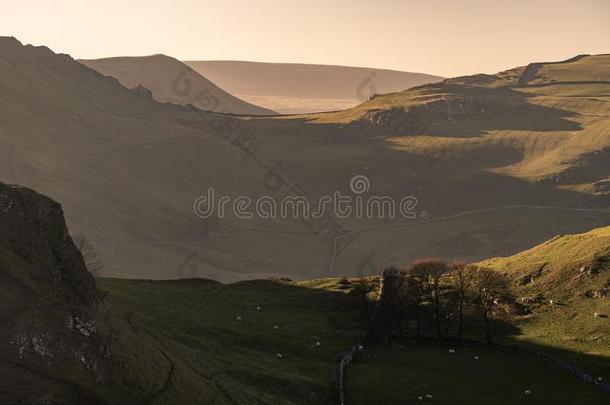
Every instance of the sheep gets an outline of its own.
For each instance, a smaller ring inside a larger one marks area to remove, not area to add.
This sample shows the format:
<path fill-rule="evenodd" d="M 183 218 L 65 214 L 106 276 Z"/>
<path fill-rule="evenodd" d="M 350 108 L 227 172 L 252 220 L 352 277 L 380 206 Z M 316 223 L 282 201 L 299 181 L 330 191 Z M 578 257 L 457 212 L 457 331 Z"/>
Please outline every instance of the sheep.
<path fill-rule="evenodd" d="M 241 321 L 242 319 L 242 317 L 241 316 L 237 316 L 236 319 L 236 321 Z"/>
<path fill-rule="evenodd" d="M 479 360 L 479 356 L 477 355 L 475 355 L 474 358 L 474 360 Z"/>
<path fill-rule="evenodd" d="M 596 312 L 595 311 L 594 316 L 596 318 L 598 318 L 602 315 L 600 313 Z"/>
<path fill-rule="evenodd" d="M 260 305 L 259 307 L 258 305 L 256 308 L 257 311 L 260 311 L 261 309 Z"/>
<path fill-rule="evenodd" d="M 553 300 L 549 300 L 549 303 L 552 307 L 555 303 L 555 301 Z"/>
<path fill-rule="evenodd" d="M 277 325 L 275 325 L 274 328 L 275 330 L 279 330 L 281 328 Z"/>
<path fill-rule="evenodd" d="M 319 347 L 321 346 L 321 342 L 317 341 L 319 342 L 316 342 L 316 346 Z"/>
<path fill-rule="evenodd" d="M 456 351 L 453 349 L 449 349 L 449 354 L 456 354 Z"/>
<path fill-rule="evenodd" d="M 418 396 L 418 401 L 423 401 L 424 397 L 422 396 Z"/>
<path fill-rule="evenodd" d="M 283 356 L 281 353 L 277 353 L 276 356 L 279 360 L 280 359 L 284 357 Z"/>
<path fill-rule="evenodd" d="M 360 351 L 364 350 L 364 346 L 363 345 L 359 345 L 358 348 L 359 352 Z"/>
<path fill-rule="evenodd" d="M 433 399 L 433 396 L 430 394 L 426 394 L 425 397 L 426 399 L 431 400 Z"/>
<path fill-rule="evenodd" d="M 601 376 L 597 378 L 598 383 L 599 382 L 603 381 L 603 379 Z"/>
<path fill-rule="evenodd" d="M 526 395 L 530 395 L 533 393 L 529 390 L 525 390 L 524 393 Z"/>

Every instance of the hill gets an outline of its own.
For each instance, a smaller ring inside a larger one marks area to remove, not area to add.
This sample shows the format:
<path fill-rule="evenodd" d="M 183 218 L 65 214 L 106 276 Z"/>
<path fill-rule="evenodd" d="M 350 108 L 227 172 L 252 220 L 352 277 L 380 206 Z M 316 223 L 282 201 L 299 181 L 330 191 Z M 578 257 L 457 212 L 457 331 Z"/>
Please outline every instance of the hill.
<path fill-rule="evenodd" d="M 247 101 L 287 114 L 338 110 L 352 107 L 366 100 L 372 95 L 403 90 L 413 87 L 442 80 L 439 76 L 382 69 L 326 65 L 287 63 L 269 63 L 234 61 L 185 61 L 184 63 L 230 92 Z"/>
<path fill-rule="evenodd" d="M 328 404 L 336 402 L 336 365 L 347 348 L 360 342 L 366 330 L 360 297 L 353 293 L 356 280 L 325 279 L 297 282 L 286 280 L 257 280 L 225 285 L 205 279 L 166 281 L 106 279 L 93 280 L 68 233 L 59 204 L 22 187 L 0 185 L 0 297 L 2 312 L 0 316 L 0 370 L 3 376 L 0 386 L 1 403 L 121 404 L 126 403 L 170 404 L 177 402 L 231 404 L 239 403 Z M 466 400 L 509 404 L 522 399 L 524 390 L 531 390 L 534 403 L 551 404 L 558 400 L 590 404 L 602 403 L 607 395 L 566 372 L 532 356 L 493 348 L 460 348 L 455 355 L 448 354 L 445 347 L 400 345 L 367 347 L 347 371 L 348 400 L 352 403 L 402 403 L 430 393 L 438 401 Z M 561 350 L 561 358 L 589 356 L 588 369 L 594 369 L 607 377 L 607 354 L 582 353 L 577 347 Z M 581 236 L 586 239 L 604 238 L 595 244 L 597 252 L 607 252 L 608 228 Z M 567 256 L 585 246 L 575 235 L 564 242 Z M 544 350 L 551 350 L 525 329 L 524 337 L 516 337 Z M 544 255 L 552 241 L 522 255 Z M 608 277 L 608 267 L 604 264 L 588 277 Z M 459 387 L 475 383 L 480 393 L 465 392 Z M 493 259 L 489 264 L 502 266 L 502 259 Z M 565 260 L 555 250 L 551 259 Z M 577 260 L 588 260 L 588 253 L 581 253 Z M 596 343 L 607 349 L 602 336 Z"/>
<path fill-rule="evenodd" d="M 488 259 L 479 264 L 507 274 L 515 280 L 515 288 L 521 300 L 532 307 L 532 315 L 524 317 L 519 324 L 524 335 L 517 338 L 534 343 L 542 344 L 560 351 L 571 351 L 583 354 L 571 356 L 571 361 L 580 362 L 608 375 L 610 368 L 610 325 L 608 321 L 610 314 L 610 303 L 608 298 L 610 290 L 610 228 L 606 227 L 579 234 L 557 236 L 538 246 L 512 256 Z M 594 366 L 586 359 L 586 355 L 604 357 L 603 367 L 599 362 Z"/>
<path fill-rule="evenodd" d="M 234 114 L 257 115 L 265 115 L 276 114 L 272 110 L 256 106 L 230 94 L 206 78 L 178 60 L 164 55 L 153 55 L 144 57 L 119 57 L 90 60 L 79 60 L 83 64 L 104 74 L 118 79 L 125 87 L 132 88 L 142 86 L 151 91 L 155 100 L 183 105 L 193 105 L 204 110 Z"/>
<path fill-rule="evenodd" d="M 24 46 L 14 39 L 0 38 L 0 179 L 33 188 L 62 203 L 70 229 L 87 234 L 106 265 L 103 277 L 162 279 L 201 277 L 226 282 L 280 276 L 302 279 L 371 273 L 388 264 L 402 265 L 418 257 L 439 256 L 450 261 L 457 258 L 471 261 L 512 254 L 561 233 L 579 232 L 608 224 L 605 178 L 609 176 L 606 155 L 609 98 L 602 93 L 603 83 L 509 87 L 440 83 L 377 97 L 345 112 L 273 117 L 229 116 L 151 100 L 65 55 L 58 55 L 46 48 Z M 278 208 L 285 196 L 301 192 L 315 208 L 320 200 L 337 192 L 356 199 L 350 183 L 355 176 L 365 176 L 369 186 L 360 197 L 386 196 L 396 203 L 409 196 L 417 199 L 410 216 L 373 213 L 359 219 L 355 213 L 340 218 L 329 208 L 323 221 L 304 220 L 301 215 L 244 218 L 236 215 L 230 204 L 224 217 L 198 218 L 194 212 L 194 202 L 213 187 L 216 200 L 225 195 L 250 197 L 252 210 L 259 197 L 272 197 Z M 497 75 L 505 80 L 518 80 L 519 73 Z M 483 80 L 477 76 L 459 82 Z M 578 95 L 593 89 L 596 95 Z"/>

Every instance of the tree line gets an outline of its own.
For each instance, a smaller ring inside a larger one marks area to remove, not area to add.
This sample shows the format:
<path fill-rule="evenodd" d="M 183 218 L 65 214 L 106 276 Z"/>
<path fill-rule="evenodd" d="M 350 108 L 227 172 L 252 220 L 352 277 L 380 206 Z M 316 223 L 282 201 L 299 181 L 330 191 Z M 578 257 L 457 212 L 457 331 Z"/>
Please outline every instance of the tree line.
<path fill-rule="evenodd" d="M 392 267 L 384 270 L 379 279 L 382 284 L 383 292 L 377 301 L 369 299 L 377 287 L 373 278 L 361 278 L 356 281 L 355 292 L 360 296 L 365 315 L 370 329 L 369 337 L 377 341 L 400 340 L 406 337 L 426 337 L 441 340 L 456 340 L 461 341 L 466 338 L 473 339 L 482 337 L 491 346 L 494 335 L 501 330 L 503 325 L 507 325 L 507 319 L 518 310 L 510 288 L 510 283 L 507 277 L 493 270 L 475 265 L 460 263 L 449 264 L 435 259 L 427 259 L 414 262 L 409 268 L 402 270 Z"/>

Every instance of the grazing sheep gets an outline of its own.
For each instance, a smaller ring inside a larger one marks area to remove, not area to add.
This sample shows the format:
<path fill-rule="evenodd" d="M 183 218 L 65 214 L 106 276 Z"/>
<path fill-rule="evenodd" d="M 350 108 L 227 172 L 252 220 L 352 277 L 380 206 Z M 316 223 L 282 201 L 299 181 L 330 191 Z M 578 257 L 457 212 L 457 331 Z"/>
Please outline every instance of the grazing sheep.
<path fill-rule="evenodd" d="M 453 349 L 449 349 L 449 354 L 456 354 L 456 351 Z"/>
<path fill-rule="evenodd" d="M 549 300 L 549 303 L 551 306 L 555 304 L 555 301 L 553 300 Z"/>
<path fill-rule="evenodd" d="M 423 401 L 424 397 L 422 396 L 418 396 L 418 400 L 421 401 Z"/>
<path fill-rule="evenodd" d="M 359 345 L 358 348 L 358 350 L 362 351 L 363 349 L 364 351 L 364 346 L 363 345 Z"/>
<path fill-rule="evenodd" d="M 530 395 L 533 393 L 529 390 L 525 390 L 524 393 L 526 395 Z"/>
<path fill-rule="evenodd" d="M 241 316 L 237 316 L 236 319 L 236 321 L 241 321 L 242 319 L 242 317 Z"/>
<path fill-rule="evenodd" d="M 595 318 L 599 318 L 601 314 L 597 312 L 595 312 L 594 315 Z"/>
<path fill-rule="evenodd" d="M 316 346 L 319 347 L 321 346 L 321 343 L 320 342 L 316 342 Z"/>
<path fill-rule="evenodd" d="M 277 325 L 275 325 L 274 328 L 275 330 L 279 330 L 281 328 Z"/>
<path fill-rule="evenodd" d="M 475 357 L 474 355 L 474 360 L 479 360 L 479 356 L 477 354 Z"/>
<path fill-rule="evenodd" d="M 425 397 L 426 399 L 431 400 L 433 399 L 433 396 L 430 394 L 426 394 Z"/>
<path fill-rule="evenodd" d="M 598 377 L 597 380 L 598 381 L 600 382 L 604 380 L 603 379 L 602 377 Z"/>
<path fill-rule="evenodd" d="M 261 310 L 261 307 L 259 306 L 257 306 L 256 310 L 259 311 Z"/>
<path fill-rule="evenodd" d="M 281 353 L 277 353 L 276 356 L 276 357 L 280 359 L 284 357 L 283 356 Z"/>

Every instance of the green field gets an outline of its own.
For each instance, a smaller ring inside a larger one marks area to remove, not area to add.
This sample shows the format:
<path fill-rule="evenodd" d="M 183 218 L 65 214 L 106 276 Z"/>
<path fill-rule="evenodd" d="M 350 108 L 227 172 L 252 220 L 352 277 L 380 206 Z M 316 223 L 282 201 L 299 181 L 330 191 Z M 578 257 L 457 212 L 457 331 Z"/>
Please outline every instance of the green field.
<path fill-rule="evenodd" d="M 136 353 L 124 360 L 135 375 L 150 374 L 151 388 L 159 392 L 152 403 L 158 404 L 185 403 L 292 404 L 333 403 L 335 396 L 335 369 L 339 354 L 362 336 L 360 313 L 351 296 L 334 279 L 304 282 L 255 281 L 224 285 L 213 281 L 197 280 L 159 282 L 99 279 L 98 286 L 109 294 L 104 314 L 109 328 L 115 330 L 117 348 L 122 353 Z"/>
<path fill-rule="evenodd" d="M 433 400 L 422 401 L 440 404 L 469 405 L 486 404 L 608 404 L 608 396 L 593 386 L 582 382 L 567 372 L 529 355 L 495 349 L 457 349 L 456 354 L 449 354 L 447 348 L 407 345 L 368 351 L 359 357 L 357 363 L 348 369 L 347 380 L 348 395 L 347 403 L 356 405 L 407 404 L 421 403 L 418 396 L 433 395 Z M 525 395 L 527 389 L 532 395 Z"/>

